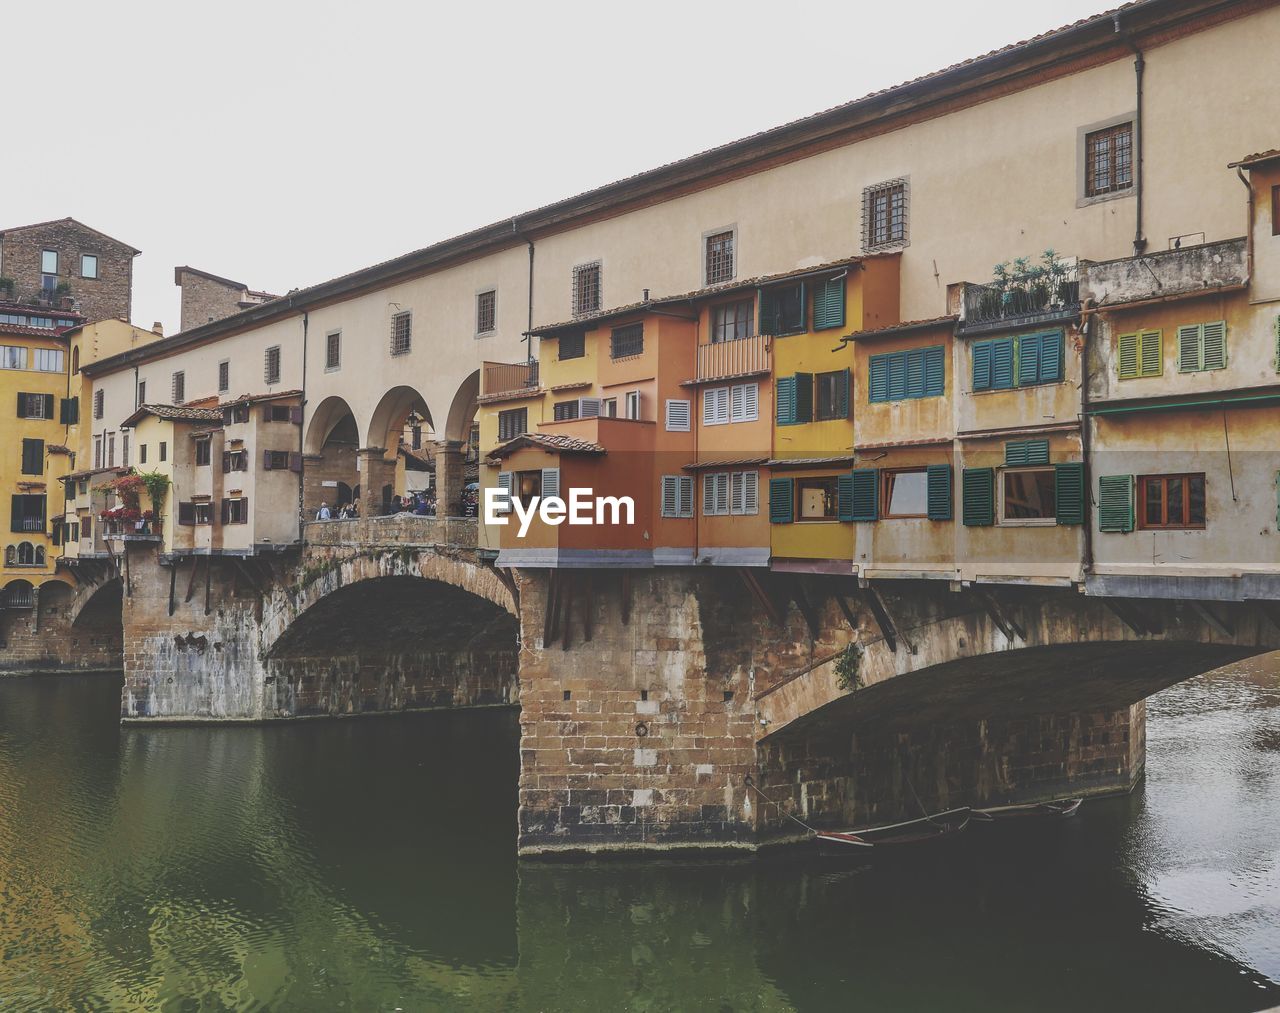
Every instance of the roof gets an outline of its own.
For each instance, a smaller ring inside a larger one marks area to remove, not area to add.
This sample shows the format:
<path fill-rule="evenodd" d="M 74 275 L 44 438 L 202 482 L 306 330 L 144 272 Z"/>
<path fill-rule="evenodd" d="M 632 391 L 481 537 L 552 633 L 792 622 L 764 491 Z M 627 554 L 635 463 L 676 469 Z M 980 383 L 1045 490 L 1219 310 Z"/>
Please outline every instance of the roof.
<path fill-rule="evenodd" d="M 27 225 L 11 227 L 0 231 L 0 238 L 9 233 L 20 232 L 54 225 L 73 224 L 128 250 L 135 256 L 139 255 L 141 251 L 121 241 L 68 216 L 64 218 L 46 221 Z"/>
<path fill-rule="evenodd" d="M 242 312 L 98 362 L 82 369 L 91 376 L 166 355 L 180 348 L 303 311 L 312 306 L 366 290 L 387 285 L 601 219 L 846 145 L 875 133 L 886 133 L 909 122 L 978 103 L 999 91 L 1034 87 L 1053 77 L 1074 73 L 1087 66 L 1129 58 L 1131 36 L 1200 27 L 1251 12 L 1250 4 L 1236 0 L 1133 0 L 1133 2 L 817 113 L 690 156 L 291 293 Z"/>
<path fill-rule="evenodd" d="M 555 453 L 570 453 L 600 455 L 607 453 L 604 448 L 595 443 L 577 438 L 558 434 L 532 434 L 526 433 L 491 451 L 488 456 L 491 459 L 505 457 L 518 450 L 526 448 L 542 449 Z"/>
<path fill-rule="evenodd" d="M 1273 161 L 1280 160 L 1280 149 L 1270 149 L 1270 150 L 1249 155 L 1242 159 L 1228 164 L 1229 169 L 1239 167 L 1249 168 Z"/>
<path fill-rule="evenodd" d="M 265 300 L 270 300 L 280 298 L 278 295 L 262 291 L 249 289 L 246 284 L 186 265 L 174 267 L 174 281 L 176 285 L 181 285 L 181 273 L 187 272 L 230 287 L 242 290 L 246 295 Z M 240 305 L 254 305 L 254 303 L 242 304 Z"/>
<path fill-rule="evenodd" d="M 285 398 L 301 396 L 302 391 L 297 389 L 289 389 L 276 392 L 255 394 L 242 394 L 233 399 L 220 401 L 220 407 L 228 407 L 245 403 L 253 403 L 277 400 Z"/>
<path fill-rule="evenodd" d="M 167 420 L 190 422 L 206 422 L 221 421 L 223 416 L 220 409 L 156 404 L 143 404 L 121 423 L 121 428 L 132 428 L 143 418 L 148 415 Z"/>
<path fill-rule="evenodd" d="M 420 463 L 425 468 L 434 470 L 434 457 L 427 448 L 414 448 L 404 442 L 400 442 L 398 449 L 399 454 L 410 460 Z"/>
<path fill-rule="evenodd" d="M 660 297 L 605 310 L 558 323 L 534 328 L 527 333 L 534 336 L 548 337 L 564 331 L 589 329 L 595 324 L 610 319 L 638 314 L 654 308 L 696 301 L 815 275 L 825 274 L 854 266 L 867 259 L 901 256 L 899 251 L 863 257 L 855 256 L 814 266 L 781 273 L 723 283 L 676 295 Z"/>
<path fill-rule="evenodd" d="M 67 455 L 71 453 L 70 448 L 65 445 L 57 444 L 47 444 L 45 450 L 50 454 Z"/>
<path fill-rule="evenodd" d="M 682 466 L 682 470 L 704 470 L 716 468 L 729 468 L 743 466 L 755 466 L 767 464 L 769 459 L 766 455 L 758 457 L 727 460 L 711 460 L 688 463 Z"/>
<path fill-rule="evenodd" d="M 954 314 L 933 318 L 909 321 L 877 328 L 854 332 L 845 336 L 849 339 L 856 341 L 894 336 L 932 329 L 943 326 L 952 326 L 959 320 L 958 316 Z"/>
<path fill-rule="evenodd" d="M 764 463 L 771 467 L 822 467 L 847 463 L 855 461 L 855 454 L 850 454 L 820 457 L 798 458 L 773 458 Z"/>

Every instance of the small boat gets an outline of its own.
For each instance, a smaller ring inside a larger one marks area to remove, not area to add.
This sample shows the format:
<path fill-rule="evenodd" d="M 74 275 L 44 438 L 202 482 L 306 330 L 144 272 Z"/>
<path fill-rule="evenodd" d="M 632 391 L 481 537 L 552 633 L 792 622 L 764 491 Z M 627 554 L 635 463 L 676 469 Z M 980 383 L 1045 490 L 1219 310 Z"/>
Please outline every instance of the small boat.
<path fill-rule="evenodd" d="M 1075 815 L 1083 802 L 1083 798 L 1070 798 L 1039 803 L 1031 803 L 1007 805 L 974 810 L 973 815 L 974 819 L 980 822 L 986 822 L 1028 819 L 1064 819 Z"/>
<path fill-rule="evenodd" d="M 871 849 L 894 848 L 936 842 L 963 831 L 970 821 L 971 809 L 963 807 L 896 824 L 843 831 L 815 831 L 815 838 L 823 854 L 841 854 L 870 853 Z"/>

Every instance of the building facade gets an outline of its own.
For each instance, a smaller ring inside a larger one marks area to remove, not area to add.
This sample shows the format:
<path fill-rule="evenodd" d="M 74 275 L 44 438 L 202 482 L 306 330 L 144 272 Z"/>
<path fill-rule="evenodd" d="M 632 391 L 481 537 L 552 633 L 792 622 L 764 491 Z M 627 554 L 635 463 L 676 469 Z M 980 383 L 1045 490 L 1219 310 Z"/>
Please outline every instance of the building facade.
<path fill-rule="evenodd" d="M 7 229 L 0 233 L 0 296 L 22 304 L 48 310 L 71 311 L 88 320 L 131 319 L 133 260 L 141 251 L 70 218 L 58 220 Z"/>

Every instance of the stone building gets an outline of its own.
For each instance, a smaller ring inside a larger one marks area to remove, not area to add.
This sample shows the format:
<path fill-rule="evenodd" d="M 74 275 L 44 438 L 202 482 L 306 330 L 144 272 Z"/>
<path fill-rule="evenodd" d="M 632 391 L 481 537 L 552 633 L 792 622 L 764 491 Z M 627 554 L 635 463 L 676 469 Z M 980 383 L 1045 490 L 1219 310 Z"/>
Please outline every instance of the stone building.
<path fill-rule="evenodd" d="M 250 289 L 243 284 L 186 265 L 175 268 L 174 279 L 181 291 L 180 329 L 184 331 L 199 325 L 217 321 L 278 297 L 270 293 Z"/>
<path fill-rule="evenodd" d="M 71 310 L 90 321 L 113 319 L 129 320 L 131 315 L 133 258 L 141 252 L 72 218 L 68 218 L 6 229 L 0 233 L 0 298 L 8 298 L 25 305 L 48 309 Z"/>

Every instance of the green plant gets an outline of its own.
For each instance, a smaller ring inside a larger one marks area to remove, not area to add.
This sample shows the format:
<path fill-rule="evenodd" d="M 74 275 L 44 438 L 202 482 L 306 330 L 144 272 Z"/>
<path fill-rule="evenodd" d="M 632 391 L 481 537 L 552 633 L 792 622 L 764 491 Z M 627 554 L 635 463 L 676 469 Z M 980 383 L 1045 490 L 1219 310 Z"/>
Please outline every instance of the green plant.
<path fill-rule="evenodd" d="M 864 684 L 860 670 L 861 661 L 864 651 L 861 645 L 852 641 L 837 658 L 834 669 L 838 687 L 843 690 L 857 690 L 863 688 Z"/>
<path fill-rule="evenodd" d="M 170 485 L 170 480 L 168 476 L 159 472 L 142 472 L 137 474 L 146 490 L 151 501 L 152 507 L 157 517 L 162 513 L 163 507 Z"/>
<path fill-rule="evenodd" d="M 71 287 L 69 283 L 64 281 L 58 283 L 55 289 L 55 294 L 59 296 L 68 296 L 71 292 Z"/>

